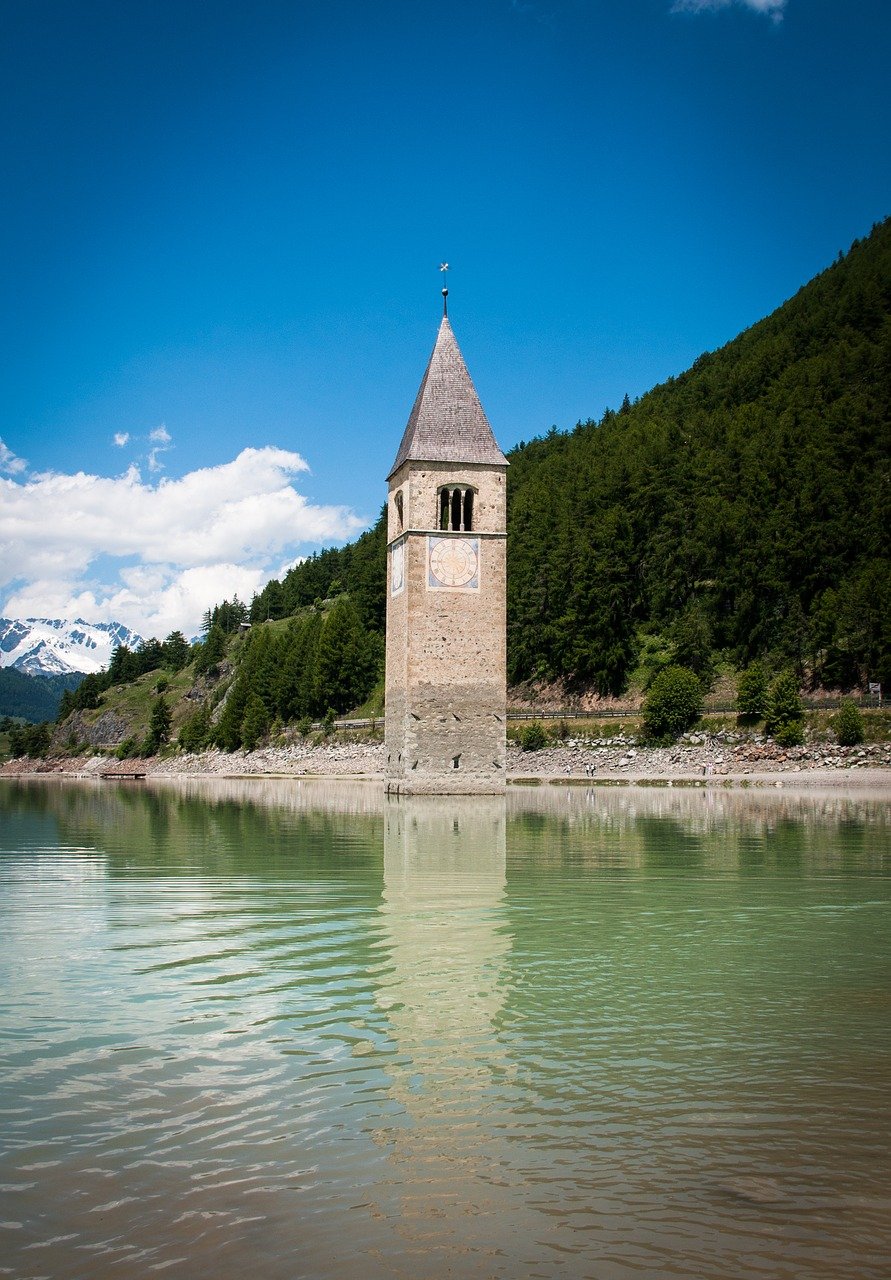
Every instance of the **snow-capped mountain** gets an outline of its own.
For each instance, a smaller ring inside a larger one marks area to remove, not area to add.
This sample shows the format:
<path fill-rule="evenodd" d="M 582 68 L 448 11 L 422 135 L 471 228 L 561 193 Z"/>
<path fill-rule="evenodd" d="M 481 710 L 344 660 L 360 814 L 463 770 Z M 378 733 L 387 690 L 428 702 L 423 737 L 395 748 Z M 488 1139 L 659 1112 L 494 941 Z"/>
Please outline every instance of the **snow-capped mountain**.
<path fill-rule="evenodd" d="M 29 618 L 24 620 L 0 618 L 0 667 L 13 667 L 29 675 L 43 676 L 74 672 L 95 673 L 107 666 L 114 651 L 122 643 L 135 650 L 142 644 L 143 638 L 122 624 L 114 622 L 89 623 L 81 619 L 70 620 Z"/>

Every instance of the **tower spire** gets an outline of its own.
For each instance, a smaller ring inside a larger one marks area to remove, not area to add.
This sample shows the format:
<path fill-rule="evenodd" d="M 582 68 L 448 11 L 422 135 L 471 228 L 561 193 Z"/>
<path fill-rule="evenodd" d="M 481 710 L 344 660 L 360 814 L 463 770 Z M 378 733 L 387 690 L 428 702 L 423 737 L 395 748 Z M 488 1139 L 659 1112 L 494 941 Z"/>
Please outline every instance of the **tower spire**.
<path fill-rule="evenodd" d="M 447 301 L 448 297 L 447 274 L 449 267 L 448 261 L 440 264 L 440 270 L 443 275 L 443 286 L 442 290 L 443 302 L 443 316 L 447 319 Z"/>
<path fill-rule="evenodd" d="M 406 461 L 465 463 L 504 466 L 507 461 L 497 444 L 466 367 L 448 318 L 445 314 L 441 321 L 435 344 L 405 430 L 390 476 Z"/>

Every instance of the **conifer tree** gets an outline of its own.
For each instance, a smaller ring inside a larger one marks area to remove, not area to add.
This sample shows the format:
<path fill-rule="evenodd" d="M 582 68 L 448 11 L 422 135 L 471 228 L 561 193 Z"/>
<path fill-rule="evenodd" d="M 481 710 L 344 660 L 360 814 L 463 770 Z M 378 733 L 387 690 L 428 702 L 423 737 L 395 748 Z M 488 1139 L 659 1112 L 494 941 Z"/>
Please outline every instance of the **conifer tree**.
<path fill-rule="evenodd" d="M 164 696 L 160 695 L 154 702 L 150 719 L 149 729 L 144 746 L 146 754 L 154 754 L 169 740 L 171 724 L 171 712 Z"/>
<path fill-rule="evenodd" d="M 190 659 L 191 653 L 190 647 L 181 630 L 174 630 L 166 638 L 163 643 L 163 661 L 165 666 L 174 671 L 179 671 L 187 665 Z"/>
<path fill-rule="evenodd" d="M 241 738 L 242 744 L 246 750 L 253 751 L 262 737 L 268 732 L 270 721 L 269 714 L 262 698 L 255 692 L 249 696 L 245 709 L 241 727 Z"/>

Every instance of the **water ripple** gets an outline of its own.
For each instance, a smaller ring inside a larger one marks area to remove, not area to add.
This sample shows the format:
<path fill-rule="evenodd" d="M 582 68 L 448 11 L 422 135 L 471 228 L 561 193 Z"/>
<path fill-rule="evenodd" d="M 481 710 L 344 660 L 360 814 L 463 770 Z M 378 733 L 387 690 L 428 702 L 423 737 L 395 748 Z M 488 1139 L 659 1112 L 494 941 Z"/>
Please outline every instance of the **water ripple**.
<path fill-rule="evenodd" d="M 24 809 L 16 822 L 21 844 L 0 858 L 0 923 L 4 938 L 0 992 L 0 1275 L 68 1280 L 168 1273 L 225 1280 L 247 1271 L 267 1278 L 588 1276 L 609 1280 L 656 1276 L 878 1280 L 891 1250 L 890 878 L 876 873 L 877 840 L 889 852 L 888 825 L 875 824 L 864 847 L 848 822 L 784 817 L 786 851 L 820 835 L 816 860 L 746 878 L 738 860 L 769 856 L 764 810 L 748 833 L 734 809 L 734 855 L 718 848 L 714 813 L 688 826 L 618 811 L 542 816 L 510 827 L 498 806 L 398 805 L 384 816 L 205 804 L 193 796 L 99 792 L 99 810 L 61 788 L 44 801 L 31 848 Z M 60 828 L 58 848 L 46 838 L 46 804 Z"/>

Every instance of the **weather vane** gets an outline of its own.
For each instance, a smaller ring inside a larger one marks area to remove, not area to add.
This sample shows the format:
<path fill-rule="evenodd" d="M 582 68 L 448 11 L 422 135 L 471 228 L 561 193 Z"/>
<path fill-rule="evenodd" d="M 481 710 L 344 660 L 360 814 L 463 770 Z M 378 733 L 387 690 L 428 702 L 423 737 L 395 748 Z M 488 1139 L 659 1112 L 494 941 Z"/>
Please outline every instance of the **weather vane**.
<path fill-rule="evenodd" d="M 443 274 L 443 285 L 442 292 L 444 309 L 443 314 L 447 317 L 447 304 L 448 292 L 447 280 L 448 278 L 446 274 L 449 269 L 449 265 L 447 261 L 440 264 L 440 270 Z"/>

